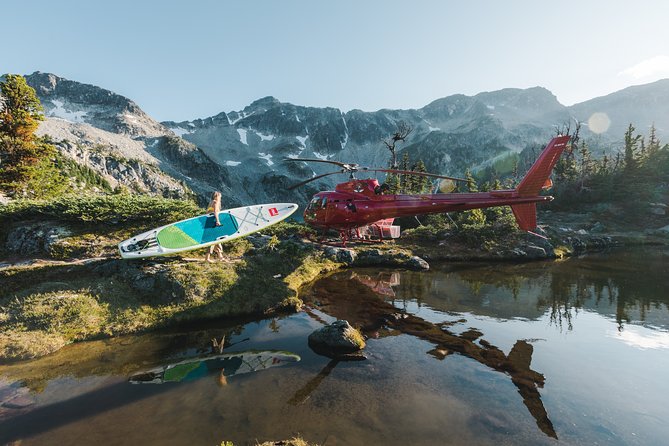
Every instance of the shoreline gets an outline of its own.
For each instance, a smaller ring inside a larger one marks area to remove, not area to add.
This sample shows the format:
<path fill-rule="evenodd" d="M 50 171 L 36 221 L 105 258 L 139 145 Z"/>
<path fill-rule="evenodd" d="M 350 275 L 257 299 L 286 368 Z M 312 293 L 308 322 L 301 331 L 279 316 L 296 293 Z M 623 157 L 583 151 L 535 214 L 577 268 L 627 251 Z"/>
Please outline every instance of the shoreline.
<path fill-rule="evenodd" d="M 280 226 L 274 236 L 258 235 L 225 244 L 225 262 L 205 263 L 202 256 L 170 256 L 139 260 L 122 260 L 115 251 L 118 229 L 78 234 L 61 226 L 60 237 L 51 237 L 40 255 L 22 259 L 16 256 L 0 260 L 0 278 L 5 296 L 0 302 L 0 321 L 7 327 L 0 335 L 0 363 L 8 363 L 47 355 L 71 343 L 150 331 L 189 322 L 220 318 L 256 317 L 301 311 L 300 290 L 329 272 L 353 267 L 373 267 L 429 270 L 431 262 L 464 262 L 515 263 L 562 258 L 619 248 L 667 245 L 668 239 L 661 232 L 645 233 L 634 231 L 590 234 L 582 230 L 547 230 L 548 239 L 517 232 L 502 240 L 460 240 L 456 235 L 436 239 L 409 237 L 379 244 L 355 243 L 346 248 L 318 243 L 301 236 L 301 225 Z M 62 252 L 79 255 L 63 259 Z"/>

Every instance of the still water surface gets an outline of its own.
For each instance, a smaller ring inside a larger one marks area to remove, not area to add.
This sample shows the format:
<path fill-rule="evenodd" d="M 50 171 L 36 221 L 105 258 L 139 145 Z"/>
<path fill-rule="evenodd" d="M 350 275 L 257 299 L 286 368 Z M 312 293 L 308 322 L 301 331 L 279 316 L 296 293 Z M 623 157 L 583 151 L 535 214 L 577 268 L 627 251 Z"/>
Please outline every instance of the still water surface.
<path fill-rule="evenodd" d="M 559 262 L 435 265 L 430 273 L 371 269 L 347 270 L 319 280 L 304 292 L 311 303 L 309 310 L 295 315 L 235 325 L 213 322 L 174 331 L 75 344 L 40 360 L 0 366 L 0 445 L 20 438 L 22 444 L 191 444 L 218 445 L 224 439 L 240 445 L 301 434 L 306 440 L 324 445 L 363 444 L 529 444 L 567 444 L 638 445 L 667 444 L 669 421 L 669 249 L 612 252 Z M 345 318 L 369 335 L 365 362 L 338 362 L 311 352 L 307 344 L 308 333 L 337 318 Z M 259 351 L 269 351 L 260 363 L 239 366 L 240 359 L 221 373 L 215 367 L 229 357 L 204 363 L 192 360 L 217 354 L 210 339 L 226 336 L 225 353 L 252 351 L 241 357 L 245 362 Z M 127 379 L 145 371 L 180 362 L 163 384 L 131 384 Z M 290 351 L 302 359 L 297 363 L 278 356 Z"/>

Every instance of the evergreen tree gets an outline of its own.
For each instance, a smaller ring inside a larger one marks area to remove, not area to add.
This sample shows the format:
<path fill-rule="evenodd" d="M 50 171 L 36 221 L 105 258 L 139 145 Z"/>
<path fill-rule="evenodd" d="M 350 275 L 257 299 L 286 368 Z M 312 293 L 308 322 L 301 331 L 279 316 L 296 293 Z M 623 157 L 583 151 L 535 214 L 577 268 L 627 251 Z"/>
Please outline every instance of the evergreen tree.
<path fill-rule="evenodd" d="M 654 122 L 651 126 L 649 135 L 648 139 L 647 152 L 647 159 L 652 163 L 657 161 L 658 154 L 660 150 L 661 146 L 660 140 L 657 138 L 655 124 L 654 126 Z"/>
<path fill-rule="evenodd" d="M 400 188 L 403 193 L 411 193 L 413 177 L 411 179 L 411 175 L 405 174 L 400 174 Z M 405 151 L 402 157 L 402 160 L 400 166 L 400 170 L 409 171 L 409 154 Z"/>
<path fill-rule="evenodd" d="M 58 154 L 55 148 L 44 140 L 36 137 L 34 133 L 43 117 L 41 105 L 33 88 L 28 85 L 23 77 L 18 75 L 7 75 L 4 81 L 0 83 L 0 188 L 12 194 L 45 196 L 57 194 L 66 187 L 65 179 L 54 164 Z"/>
<path fill-rule="evenodd" d="M 467 169 L 465 173 L 465 177 L 467 190 L 469 192 L 477 192 L 479 191 L 477 183 L 469 169 Z"/>
<path fill-rule="evenodd" d="M 388 173 L 385 180 L 385 184 L 387 188 L 387 193 L 392 194 L 396 194 L 400 193 L 400 178 L 398 174 L 392 173 Z"/>
<path fill-rule="evenodd" d="M 428 177 L 416 175 L 413 175 L 412 190 L 413 193 L 425 193 L 429 188 L 429 181 Z M 425 173 L 427 172 L 426 167 L 422 159 L 419 159 L 417 163 L 413 165 L 411 170 L 416 172 Z"/>
<path fill-rule="evenodd" d="M 635 127 L 630 123 L 624 137 L 624 165 L 626 174 L 633 174 L 639 166 L 638 151 L 638 146 L 641 139 L 641 135 L 634 135 Z"/>
<path fill-rule="evenodd" d="M 480 229 L 486 224 L 486 216 L 482 209 L 474 209 L 457 213 L 457 219 L 458 225 L 462 227 L 462 229 Z M 469 169 L 467 169 L 465 173 L 465 178 L 467 182 L 467 191 L 473 193 L 479 191 L 477 183 Z"/>
<path fill-rule="evenodd" d="M 32 141 L 34 138 L 34 133 L 40 123 L 44 118 L 41 113 L 43 109 L 36 95 L 35 90 L 26 83 L 25 78 L 19 75 L 15 75 L 9 74 L 0 85 L 1 98 L 0 99 L 0 136 L 20 139 L 24 141 Z"/>

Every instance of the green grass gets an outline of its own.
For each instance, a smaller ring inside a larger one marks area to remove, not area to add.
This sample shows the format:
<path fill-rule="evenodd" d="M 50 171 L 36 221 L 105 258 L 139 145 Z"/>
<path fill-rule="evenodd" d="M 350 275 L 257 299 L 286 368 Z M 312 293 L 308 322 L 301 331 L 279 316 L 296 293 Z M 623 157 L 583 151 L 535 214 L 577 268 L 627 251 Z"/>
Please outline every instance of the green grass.
<path fill-rule="evenodd" d="M 201 262 L 185 262 L 179 259 L 164 259 L 153 262 L 130 262 L 119 260 L 108 260 L 86 265 L 78 265 L 18 267 L 0 270 L 0 281 L 3 285 L 3 292 L 0 296 L 0 323 L 4 327 L 0 336 L 0 359 L 26 359 L 47 354 L 71 342 L 149 330 L 181 322 L 214 318 L 269 314 L 300 309 L 302 303 L 298 294 L 299 288 L 322 273 L 337 268 L 338 264 L 322 259 L 318 253 L 285 240 L 274 251 L 264 251 L 252 255 L 251 244 L 244 240 L 229 248 L 232 253 L 244 250 L 248 254 L 241 260 L 211 263 Z"/>
<path fill-rule="evenodd" d="M 143 195 L 129 194 L 114 194 L 112 195 L 84 195 L 64 196 L 51 200 L 19 200 L 0 207 L 0 222 L 19 221 L 37 218 L 47 218 L 54 221 L 65 222 L 116 225 L 124 223 L 150 221 L 154 223 L 169 222 L 201 214 L 202 210 L 194 202 Z"/>

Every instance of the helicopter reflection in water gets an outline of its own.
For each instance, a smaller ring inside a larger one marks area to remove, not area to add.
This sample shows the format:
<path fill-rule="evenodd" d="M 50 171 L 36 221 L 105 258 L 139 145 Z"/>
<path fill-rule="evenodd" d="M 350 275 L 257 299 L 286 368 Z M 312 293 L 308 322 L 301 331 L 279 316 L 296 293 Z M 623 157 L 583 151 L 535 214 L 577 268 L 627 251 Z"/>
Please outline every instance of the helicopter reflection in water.
<path fill-rule="evenodd" d="M 541 399 L 539 389 L 544 387 L 545 375 L 530 369 L 534 347 L 527 340 L 517 340 L 507 355 L 500 349 L 482 338 L 483 332 L 473 329 L 457 334 L 449 328 L 457 322 L 434 323 L 401 310 L 383 298 L 389 297 L 394 301 L 395 293 L 393 287 L 400 285 L 400 273 L 383 272 L 374 277 L 355 273 L 329 276 L 317 282 L 310 290 L 311 297 L 319 302 L 319 310 L 338 319 L 345 319 L 352 325 L 360 328 L 366 336 L 374 338 L 406 334 L 430 342 L 435 347 L 426 353 L 441 361 L 455 352 L 472 359 L 496 371 L 508 375 L 540 430 L 549 437 L 557 438 L 556 432 Z M 288 402 L 295 405 L 303 403 L 339 362 L 334 359 L 314 378 L 296 392 Z"/>

